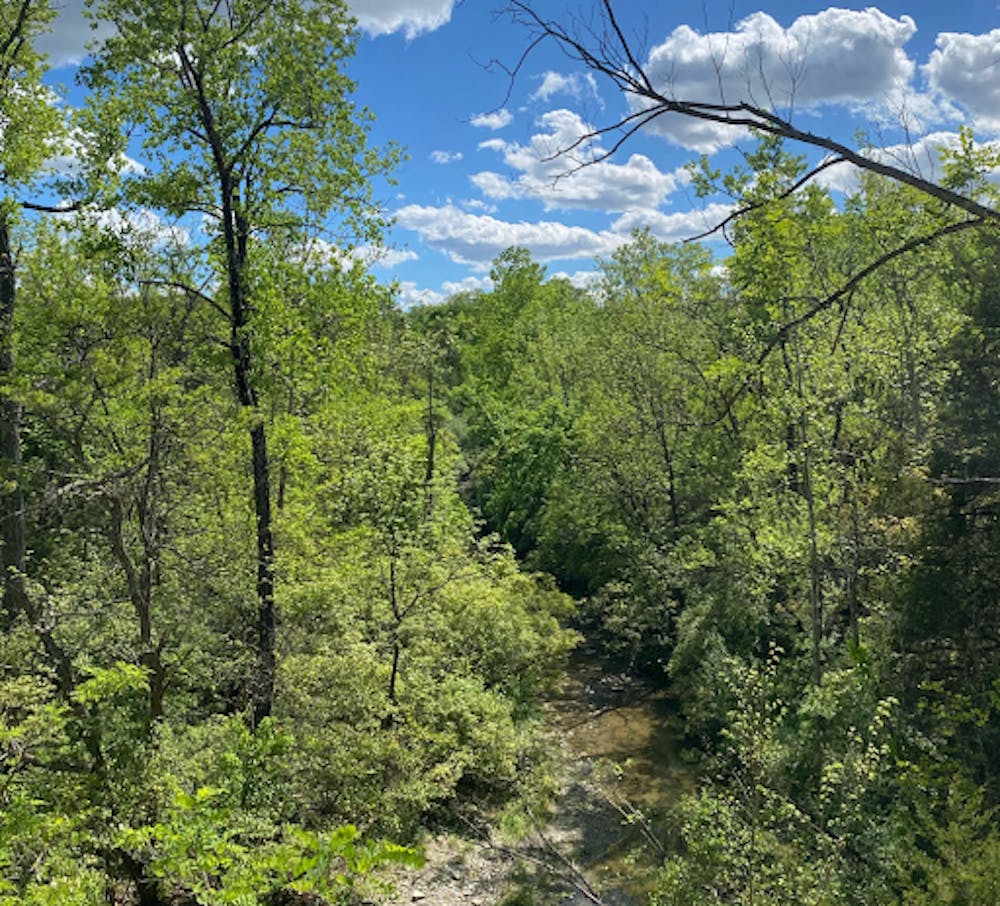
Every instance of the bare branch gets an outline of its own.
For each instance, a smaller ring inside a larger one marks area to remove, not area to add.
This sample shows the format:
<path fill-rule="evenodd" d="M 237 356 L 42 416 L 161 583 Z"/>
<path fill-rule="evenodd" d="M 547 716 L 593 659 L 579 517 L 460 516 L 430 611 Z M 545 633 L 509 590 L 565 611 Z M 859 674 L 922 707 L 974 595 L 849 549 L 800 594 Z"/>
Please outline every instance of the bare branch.
<path fill-rule="evenodd" d="M 1000 221 L 1000 211 L 975 199 L 933 182 L 896 165 L 876 160 L 830 137 L 799 129 L 787 119 L 757 104 L 746 101 L 731 103 L 700 100 L 683 100 L 668 96 L 655 87 L 625 41 L 613 12 L 611 0 L 601 0 L 601 7 L 608 31 L 615 35 L 615 46 L 621 46 L 624 57 L 610 49 L 608 40 L 593 36 L 595 47 L 588 46 L 584 38 L 574 35 L 559 23 L 545 19 L 535 11 L 530 0 L 510 0 L 507 10 L 514 22 L 525 26 L 533 32 L 529 51 L 550 39 L 571 58 L 607 78 L 620 90 L 640 105 L 645 124 L 660 116 L 672 114 L 727 126 L 756 131 L 822 149 L 864 170 L 875 173 L 917 190 L 981 220 Z M 613 130 L 631 128 L 637 114 L 633 112 L 612 124 L 580 138 L 564 151 L 569 151 L 590 139 Z M 512 79 L 524 65 L 527 50 L 511 74 Z"/>

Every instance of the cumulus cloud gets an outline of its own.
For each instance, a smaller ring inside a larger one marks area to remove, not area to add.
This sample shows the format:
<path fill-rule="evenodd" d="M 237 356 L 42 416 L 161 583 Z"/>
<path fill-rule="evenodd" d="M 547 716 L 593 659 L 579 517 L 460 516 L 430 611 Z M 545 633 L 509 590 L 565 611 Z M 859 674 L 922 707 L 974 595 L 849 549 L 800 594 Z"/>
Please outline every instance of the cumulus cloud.
<path fill-rule="evenodd" d="M 531 100 L 547 101 L 553 96 L 559 94 L 566 94 L 578 99 L 588 96 L 600 100 L 595 77 L 592 73 L 576 73 L 565 75 L 551 70 L 544 73 L 541 77 L 541 85 L 531 96 Z"/>
<path fill-rule="evenodd" d="M 455 4 L 454 0 L 349 0 L 348 6 L 361 28 L 372 37 L 403 31 L 408 39 L 436 29 L 449 22 Z"/>
<path fill-rule="evenodd" d="M 463 160 L 463 156 L 462 152 L 453 152 L 441 150 L 433 150 L 430 155 L 430 159 L 435 163 L 443 165 Z"/>
<path fill-rule="evenodd" d="M 414 281 L 404 281 L 397 284 L 397 296 L 403 308 L 408 308 L 418 305 L 433 305 L 442 303 L 449 297 L 459 293 L 472 292 L 487 292 L 493 289 L 493 283 L 489 276 L 481 276 L 471 275 L 457 281 L 445 281 L 439 290 L 419 287 Z"/>
<path fill-rule="evenodd" d="M 392 269 L 401 264 L 418 259 L 419 255 L 412 250 L 391 248 L 384 246 L 363 244 L 346 250 L 318 236 L 310 238 L 301 250 L 301 259 L 303 263 L 318 267 L 338 266 L 347 269 L 359 262 L 364 268 Z"/>
<path fill-rule="evenodd" d="M 402 281 L 396 285 L 398 302 L 405 310 L 415 306 L 439 304 L 445 300 L 446 294 L 440 291 L 418 287 L 414 281 Z"/>
<path fill-rule="evenodd" d="M 128 211 L 117 209 L 86 211 L 82 215 L 91 220 L 105 231 L 127 244 L 139 247 L 150 247 L 161 248 L 165 247 L 186 248 L 191 244 L 191 235 L 188 229 L 176 223 L 172 223 L 154 211 L 144 208 L 132 211 Z"/>
<path fill-rule="evenodd" d="M 400 227 L 417 232 L 422 242 L 446 255 L 453 261 L 485 270 L 500 252 L 513 245 L 529 247 L 535 260 L 542 262 L 557 259 L 593 258 L 608 255 L 627 238 L 608 231 L 597 232 L 583 227 L 548 221 L 534 222 L 507 222 L 488 215 L 468 213 L 452 205 L 440 207 L 409 205 L 397 211 L 396 222 Z"/>
<path fill-rule="evenodd" d="M 938 35 L 935 49 L 923 70 L 932 88 L 972 114 L 976 127 L 992 132 L 1000 132 L 1000 28 L 978 35 L 954 33 L 943 33 Z"/>
<path fill-rule="evenodd" d="M 588 289 L 594 287 L 600 282 L 602 275 L 600 272 L 592 270 L 577 270 L 573 274 L 563 271 L 557 272 L 551 276 L 555 279 L 565 279 L 578 289 Z"/>
<path fill-rule="evenodd" d="M 643 210 L 629 211 L 616 220 L 612 227 L 613 231 L 620 234 L 628 234 L 637 229 L 647 229 L 659 240 L 665 242 L 681 241 L 702 233 L 717 226 L 732 212 L 732 206 L 724 203 L 711 203 L 702 208 L 668 214 L 655 210 Z"/>
<path fill-rule="evenodd" d="M 529 199 L 540 201 L 546 210 L 580 208 L 608 211 L 624 211 L 633 208 L 656 208 L 688 177 L 684 170 L 662 173 L 647 156 L 633 153 L 623 165 L 599 160 L 605 150 L 596 142 L 588 141 L 570 151 L 565 152 L 593 129 L 573 111 L 558 109 L 545 114 L 537 121 L 545 131 L 532 136 L 528 145 L 493 139 L 479 146 L 502 153 L 505 164 L 518 174 L 513 180 L 491 171 L 474 174 L 471 180 L 485 196 L 494 200 Z"/>
<path fill-rule="evenodd" d="M 487 128 L 495 131 L 505 127 L 511 123 L 513 119 L 512 114 L 506 109 L 501 109 L 490 113 L 480 114 L 473 116 L 470 122 L 473 126 L 481 128 Z"/>
<path fill-rule="evenodd" d="M 493 280 L 488 276 L 482 276 L 470 275 L 459 281 L 447 281 L 442 284 L 442 288 L 445 293 L 449 295 L 453 295 L 462 292 L 487 292 L 493 290 Z"/>
<path fill-rule="evenodd" d="M 909 15 L 894 19 L 874 7 L 861 11 L 832 8 L 799 17 L 786 29 L 762 11 L 741 20 L 732 32 L 701 34 L 684 24 L 673 31 L 665 41 L 651 50 L 645 69 L 655 87 L 667 97 L 683 101 L 748 102 L 786 114 L 797 108 L 813 108 L 826 104 L 869 104 L 890 101 L 911 80 L 916 67 L 902 48 L 917 29 Z M 738 134 L 734 129 L 671 114 L 659 116 L 649 128 L 674 143 L 708 153 L 733 140 Z"/>
<path fill-rule="evenodd" d="M 455 262 L 485 270 L 500 252 L 513 245 L 529 248 L 535 261 L 544 262 L 553 260 L 594 259 L 608 256 L 624 243 L 630 241 L 631 230 L 647 228 L 662 241 L 674 241 L 688 238 L 717 225 L 732 209 L 724 204 L 710 204 L 703 209 L 670 214 L 651 209 L 631 211 L 618 218 L 609 229 L 595 230 L 553 221 L 515 222 L 505 221 L 489 215 L 470 213 L 452 205 L 438 207 L 409 205 L 396 212 L 397 226 L 416 232 L 424 244 L 441 252 Z"/>
<path fill-rule="evenodd" d="M 73 178 L 83 175 L 87 150 L 87 134 L 80 130 L 76 129 L 58 143 L 58 147 L 45 163 L 45 170 L 54 176 L 64 178 Z M 105 165 L 109 171 L 121 175 L 139 176 L 147 172 L 146 167 L 133 158 L 122 153 L 106 161 Z"/>
<path fill-rule="evenodd" d="M 386 247 L 364 245 L 353 250 L 352 255 L 369 267 L 376 267 L 384 269 L 391 269 L 410 261 L 418 260 L 419 256 L 416 252 L 406 249 L 384 248 Z"/>
<path fill-rule="evenodd" d="M 487 213 L 495 213 L 498 207 L 481 199 L 476 198 L 474 199 L 465 199 L 459 203 L 469 211 L 477 211 Z"/>

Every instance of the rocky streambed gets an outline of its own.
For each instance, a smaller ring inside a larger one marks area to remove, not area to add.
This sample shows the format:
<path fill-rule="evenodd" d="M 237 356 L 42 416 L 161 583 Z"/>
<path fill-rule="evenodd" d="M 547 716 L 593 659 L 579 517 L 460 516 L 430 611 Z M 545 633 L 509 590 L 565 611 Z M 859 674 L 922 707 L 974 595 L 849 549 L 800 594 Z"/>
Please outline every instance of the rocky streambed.
<path fill-rule="evenodd" d="M 494 833 L 481 840 L 443 836 L 429 840 L 425 847 L 427 862 L 423 869 L 399 878 L 392 906 L 421 903 L 439 906 L 547 906 L 552 903 L 567 906 L 634 906 L 644 901 L 646 871 L 660 858 L 662 841 L 669 837 L 668 818 L 670 806 L 693 785 L 693 778 L 680 754 L 680 723 L 666 694 L 626 674 L 606 673 L 597 660 L 583 652 L 575 656 L 559 688 L 546 704 L 548 724 L 557 748 L 559 789 L 546 816 L 532 816 L 526 836 L 513 841 Z"/>

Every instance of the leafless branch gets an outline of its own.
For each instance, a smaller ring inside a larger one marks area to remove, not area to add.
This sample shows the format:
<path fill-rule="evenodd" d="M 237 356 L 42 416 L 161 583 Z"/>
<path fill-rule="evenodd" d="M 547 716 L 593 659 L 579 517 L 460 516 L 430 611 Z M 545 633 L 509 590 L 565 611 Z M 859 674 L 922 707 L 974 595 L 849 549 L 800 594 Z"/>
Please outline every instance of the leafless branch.
<path fill-rule="evenodd" d="M 612 131 L 626 129 L 634 134 L 637 115 L 643 117 L 643 125 L 668 114 L 759 132 L 821 149 L 864 170 L 886 177 L 984 221 L 1000 221 L 1000 211 L 975 199 L 928 180 L 899 166 L 874 159 L 830 137 L 798 128 L 789 120 L 751 101 L 734 102 L 679 99 L 668 95 L 655 86 L 628 46 L 614 15 L 611 0 L 600 0 L 607 33 L 614 35 L 614 43 L 622 51 L 610 52 L 609 39 L 597 38 L 591 33 L 592 45 L 582 34 L 571 32 L 567 27 L 540 15 L 529 0 L 509 0 L 507 10 L 513 21 L 529 29 L 531 36 L 529 47 L 509 73 L 512 79 L 521 71 L 530 51 L 546 41 L 554 42 L 566 55 L 593 71 L 603 75 L 640 106 L 640 110 L 582 136 L 565 151 Z"/>

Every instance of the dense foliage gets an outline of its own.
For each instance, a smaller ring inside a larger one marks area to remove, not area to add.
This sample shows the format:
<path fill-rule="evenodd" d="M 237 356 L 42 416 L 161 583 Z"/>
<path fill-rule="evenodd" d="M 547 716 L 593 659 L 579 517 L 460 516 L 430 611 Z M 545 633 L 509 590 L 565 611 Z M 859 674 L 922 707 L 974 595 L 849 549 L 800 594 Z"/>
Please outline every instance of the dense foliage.
<path fill-rule="evenodd" d="M 547 276 L 526 249 L 509 249 L 494 261 L 492 288 L 404 314 L 350 252 L 378 239 L 382 222 L 371 188 L 397 154 L 367 147 L 367 112 L 355 109 L 341 63 L 353 50 L 349 18 L 340 0 L 221 4 L 102 0 L 94 8 L 117 28 L 85 73 L 91 105 L 70 123 L 50 101 L 32 41 L 52 17 L 47 2 L 0 0 L 3 124 L 0 212 L 0 487 L 3 605 L 0 615 L 0 904 L 348 903 L 378 894 L 382 863 L 417 864 L 419 831 L 508 799 L 538 757 L 539 701 L 581 632 L 612 663 L 670 684 L 701 785 L 676 803 L 674 837 L 652 883 L 654 904 L 995 904 L 999 899 L 1000 612 L 997 607 L 1000 238 L 911 189 L 872 176 L 840 207 L 815 184 L 795 192 L 806 166 L 772 137 L 761 140 L 740 171 L 692 173 L 697 188 L 727 191 L 742 209 L 725 257 L 700 244 L 668 246 L 641 232 L 605 262 L 589 290 Z M 995 164 L 966 141 L 944 165 L 949 190 L 989 200 Z M 55 188 L 78 199 L 52 219 L 28 199 L 53 181 L 45 157 L 73 147 L 82 163 Z M 126 164 L 126 136 L 140 137 L 148 166 Z"/>
<path fill-rule="evenodd" d="M 92 92 L 78 124 L 80 168 L 62 187 L 82 200 L 58 219 L 20 216 L 21 199 L 45 177 L 45 158 L 5 141 L 3 369 L 4 597 L 0 653 L 0 903 L 203 903 L 346 902 L 379 888 L 381 863 L 419 861 L 412 845 L 422 824 L 448 822 L 465 804 L 503 801 L 534 758 L 537 699 L 576 637 L 561 626 L 571 603 L 548 578 L 520 569 L 510 548 L 485 533 L 458 493 L 460 456 L 451 432 L 426 414 L 422 374 L 410 372 L 413 342 L 390 298 L 349 255 L 353 244 L 376 240 L 381 222 L 368 187 L 395 157 L 366 149 L 367 114 L 350 105 L 351 85 L 338 69 L 354 43 L 342 3 L 150 4 L 113 1 L 96 5 L 118 28 L 85 74 Z M 3 94 L 24 99 L 4 137 L 59 135 L 49 97 L 27 104 L 41 70 L 30 41 L 49 16 L 47 5 L 4 5 L 0 22 L 12 31 Z M 124 164 L 124 137 L 143 135 L 147 167 Z"/>
<path fill-rule="evenodd" d="M 842 209 L 816 186 L 788 195 L 806 166 L 769 138 L 731 175 L 697 170 L 695 183 L 708 192 L 720 181 L 746 211 L 735 224 L 732 253 L 719 262 L 700 245 L 664 246 L 642 232 L 603 265 L 601 281 L 588 293 L 544 276 L 525 251 L 511 250 L 498 263 L 495 288 L 410 317 L 424 334 L 447 344 L 449 393 L 470 463 L 469 497 L 523 558 L 581 598 L 581 626 L 620 662 L 667 677 L 681 706 L 703 785 L 679 803 L 674 817 L 679 841 L 655 882 L 655 903 L 993 903 L 1000 891 L 1000 839 L 992 821 L 1000 790 L 995 758 L 1000 702 L 994 559 L 996 503 L 995 275 L 1000 248 L 992 231 L 927 243 L 915 254 L 894 256 L 855 284 L 851 279 L 887 251 L 947 228 L 948 216 L 908 189 L 870 177 Z M 948 164 L 949 177 L 974 194 L 976 167 L 991 166 L 969 145 Z"/>

